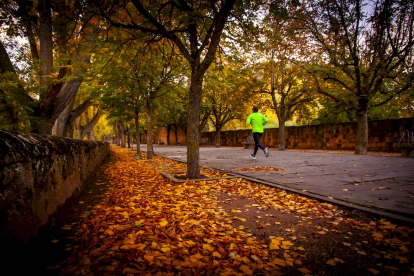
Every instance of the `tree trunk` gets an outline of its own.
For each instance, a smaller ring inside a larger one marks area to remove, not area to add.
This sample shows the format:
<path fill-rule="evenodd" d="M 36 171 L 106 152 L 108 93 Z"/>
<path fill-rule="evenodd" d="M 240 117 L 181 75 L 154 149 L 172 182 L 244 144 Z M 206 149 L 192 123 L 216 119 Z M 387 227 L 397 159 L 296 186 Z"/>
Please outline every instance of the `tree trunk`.
<path fill-rule="evenodd" d="M 189 96 L 188 119 L 187 146 L 187 177 L 191 179 L 196 179 L 200 177 L 199 152 L 199 134 L 200 112 L 200 106 L 202 91 L 203 77 L 198 74 L 194 68 L 191 74 L 191 83 Z"/>
<path fill-rule="evenodd" d="M 220 143 L 221 129 L 220 127 L 216 127 L 215 136 L 215 147 L 219 148 L 220 147 Z"/>
<path fill-rule="evenodd" d="M 279 141 L 278 146 L 278 150 L 283 151 L 285 150 L 285 121 L 283 119 L 279 119 L 279 126 L 278 135 Z"/>
<path fill-rule="evenodd" d="M 76 139 L 81 139 L 81 117 L 83 116 L 79 116 L 76 120 L 76 123 L 77 135 Z"/>
<path fill-rule="evenodd" d="M 53 72 L 53 57 L 52 26 L 51 5 L 50 0 L 39 0 L 39 5 L 38 5 L 40 20 L 40 33 L 39 37 L 40 43 L 40 81 L 41 95 L 40 100 L 42 100 L 47 93 L 51 78 L 50 74 Z"/>
<path fill-rule="evenodd" d="M 140 151 L 140 135 L 139 124 L 139 120 L 138 113 L 136 113 L 136 116 L 134 120 L 135 120 L 136 136 L 136 142 L 137 152 L 139 155 Z"/>
<path fill-rule="evenodd" d="M 170 138 L 171 124 L 168 124 L 167 127 L 167 145 L 170 145 Z"/>
<path fill-rule="evenodd" d="M 98 109 L 98 110 L 94 116 L 85 126 L 81 127 L 81 138 L 83 141 L 83 139 L 86 135 L 89 141 L 91 138 L 90 134 L 93 129 L 98 122 L 100 118 L 103 114 L 101 110 Z M 124 146 L 125 148 L 125 145 Z"/>
<path fill-rule="evenodd" d="M 153 135 L 152 122 L 152 118 L 153 106 L 152 99 L 147 99 L 146 105 L 147 123 L 147 159 L 152 159 L 153 153 Z"/>
<path fill-rule="evenodd" d="M 73 109 L 74 103 L 74 101 L 71 102 L 65 110 L 64 110 L 56 121 L 59 121 L 59 127 L 56 131 L 55 135 L 57 135 L 63 137 L 70 137 L 70 133 L 71 125 L 72 127 L 74 121 L 85 112 L 92 103 L 92 98 L 85 100 L 80 106 L 78 102 L 77 104 L 76 102 L 76 107 L 77 108 Z"/>
<path fill-rule="evenodd" d="M 368 113 L 368 100 L 364 98 L 360 99 L 359 100 L 358 105 L 359 107 L 357 111 L 357 132 L 356 137 L 355 154 L 365 155 L 367 153 L 368 141 L 368 121 L 367 117 Z"/>
<path fill-rule="evenodd" d="M 178 145 L 178 127 L 176 124 L 173 129 L 175 137 L 175 145 Z"/>
<path fill-rule="evenodd" d="M 121 148 L 125 148 L 126 143 L 125 142 L 125 129 L 122 121 L 116 121 L 117 137 L 117 145 L 121 147 Z"/>

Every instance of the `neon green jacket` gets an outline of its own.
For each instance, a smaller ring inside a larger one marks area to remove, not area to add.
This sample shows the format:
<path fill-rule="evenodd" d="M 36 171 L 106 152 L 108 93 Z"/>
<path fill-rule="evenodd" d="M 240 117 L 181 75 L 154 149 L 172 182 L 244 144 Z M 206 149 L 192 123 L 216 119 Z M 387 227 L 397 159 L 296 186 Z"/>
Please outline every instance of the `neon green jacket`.
<path fill-rule="evenodd" d="M 263 126 L 267 124 L 269 120 L 262 114 L 257 112 L 255 112 L 248 116 L 246 123 L 248 125 L 252 124 L 252 131 L 253 133 L 257 132 L 259 133 L 263 133 Z"/>

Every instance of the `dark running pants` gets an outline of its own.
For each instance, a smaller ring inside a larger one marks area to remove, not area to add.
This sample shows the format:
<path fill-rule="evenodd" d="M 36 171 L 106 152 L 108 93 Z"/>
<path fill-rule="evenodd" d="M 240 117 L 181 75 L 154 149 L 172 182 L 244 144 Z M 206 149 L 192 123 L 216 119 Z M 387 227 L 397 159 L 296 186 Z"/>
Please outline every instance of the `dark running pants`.
<path fill-rule="evenodd" d="M 262 133 L 254 132 L 253 134 L 253 138 L 255 142 L 254 153 L 254 155 L 255 157 L 259 147 L 263 150 L 264 150 L 264 146 L 260 143 L 260 139 L 262 135 Z"/>

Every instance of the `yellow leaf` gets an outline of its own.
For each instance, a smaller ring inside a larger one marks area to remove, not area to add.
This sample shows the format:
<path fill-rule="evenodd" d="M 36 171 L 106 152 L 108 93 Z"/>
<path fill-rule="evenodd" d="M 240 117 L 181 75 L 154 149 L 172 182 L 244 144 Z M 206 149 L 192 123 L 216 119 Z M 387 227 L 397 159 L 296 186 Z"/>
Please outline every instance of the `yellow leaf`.
<path fill-rule="evenodd" d="M 371 236 L 375 236 L 374 237 L 375 240 L 379 240 L 383 239 L 383 235 L 380 233 L 375 233 Z"/>
<path fill-rule="evenodd" d="M 249 267 L 245 265 L 242 265 L 238 268 L 245 273 L 247 275 L 252 275 L 253 273 L 253 272 Z"/>
<path fill-rule="evenodd" d="M 163 222 L 162 220 L 159 224 L 162 226 L 166 226 L 168 223 L 168 221 L 164 220 Z"/>
<path fill-rule="evenodd" d="M 335 262 L 345 263 L 342 259 L 338 258 L 334 258 Z"/>
<path fill-rule="evenodd" d="M 283 260 L 278 258 L 275 258 L 272 263 L 273 263 L 280 266 L 285 266 L 286 264 L 287 263 Z"/>
<path fill-rule="evenodd" d="M 114 234 L 114 232 L 110 229 L 109 229 L 104 232 L 107 236 L 113 236 Z"/>
<path fill-rule="evenodd" d="M 293 246 L 293 244 L 289 241 L 282 241 L 282 244 L 286 246 Z"/>
<path fill-rule="evenodd" d="M 276 225 L 280 225 L 282 223 L 278 222 L 275 222 Z"/>
<path fill-rule="evenodd" d="M 216 257 L 221 258 L 222 256 L 219 252 L 215 251 L 215 253 L 214 251 L 212 255 L 214 256 L 212 257 Z"/>
<path fill-rule="evenodd" d="M 367 269 L 375 275 L 376 275 L 380 272 L 379 271 L 372 268 L 369 268 L 371 269 Z"/>
<path fill-rule="evenodd" d="M 201 259 L 204 257 L 200 254 L 198 253 L 192 256 L 193 257 L 197 259 Z"/>
<path fill-rule="evenodd" d="M 144 256 L 144 257 L 147 261 L 151 263 L 152 261 L 153 263 L 154 257 L 155 256 L 147 254 L 145 255 Z"/>
<path fill-rule="evenodd" d="M 245 256 L 241 259 L 246 263 L 250 263 L 250 259 L 246 256 Z"/>
<path fill-rule="evenodd" d="M 214 251 L 214 247 L 213 247 L 209 244 L 203 244 L 203 249 L 205 250 L 212 251 L 210 252 Z"/>
<path fill-rule="evenodd" d="M 312 272 L 306 268 L 302 267 L 304 268 L 299 268 L 298 270 L 303 273 L 306 274 L 308 274 Z"/>
<path fill-rule="evenodd" d="M 298 250 L 303 251 L 304 251 L 306 250 L 302 247 L 298 247 Z"/>
<path fill-rule="evenodd" d="M 325 263 L 333 266 L 337 265 L 336 264 L 335 260 L 331 259 L 332 260 L 329 260 Z"/>
<path fill-rule="evenodd" d="M 270 250 L 275 250 L 279 249 L 279 246 L 277 244 L 273 243 L 271 243 L 269 247 Z"/>

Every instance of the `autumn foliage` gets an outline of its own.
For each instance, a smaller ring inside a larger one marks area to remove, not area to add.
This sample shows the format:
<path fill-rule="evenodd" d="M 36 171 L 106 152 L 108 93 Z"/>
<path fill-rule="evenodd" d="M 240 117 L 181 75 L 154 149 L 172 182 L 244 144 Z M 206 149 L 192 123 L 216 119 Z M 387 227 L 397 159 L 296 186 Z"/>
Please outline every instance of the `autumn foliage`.
<path fill-rule="evenodd" d="M 312 273 L 312 269 L 305 265 L 310 254 L 302 241 L 307 241 L 311 236 L 290 235 L 290 240 L 284 233 L 262 239 L 244 230 L 242 225 L 237 226 L 234 222 L 243 223 L 248 220 L 240 209 L 224 208 L 219 204 L 218 198 L 223 196 L 241 196 L 255 202 L 248 207 L 260 211 L 267 210 L 301 217 L 299 225 L 311 225 L 312 221 L 318 219 L 327 219 L 330 226 L 329 230 L 316 225 L 311 239 L 321 239 L 329 235 L 337 235 L 337 241 L 351 229 L 368 232 L 366 243 L 377 243 L 390 249 L 386 252 L 377 254 L 379 259 L 388 255 L 396 262 L 407 264 L 412 253 L 412 244 L 409 237 L 413 232 L 412 228 L 398 227 L 384 220 L 368 224 L 345 218 L 340 210 L 333 205 L 249 182 L 240 178 L 180 183 L 175 183 L 159 174 L 163 172 L 174 172 L 186 170 L 184 164 L 156 156 L 151 160 L 119 148 L 114 148 L 113 157 L 114 162 L 105 172 L 112 185 L 101 203 L 82 215 L 81 220 L 73 227 L 74 235 L 71 239 L 72 253 L 60 275 L 251 275 L 259 273 L 266 275 L 281 275 L 286 273 L 287 267 L 299 275 Z M 345 265 L 345 261 L 337 256 L 327 255 L 323 265 L 330 267 Z M 202 174 L 217 177 L 218 173 L 202 168 Z M 379 268 L 366 267 L 363 272 L 377 274 Z M 280 224 L 271 214 L 273 225 Z M 341 244 L 345 249 L 352 245 L 350 240 L 348 244 Z M 361 258 L 368 254 L 360 249 Z M 262 227 L 270 227 L 264 223 Z M 346 231 L 340 227 L 347 227 Z"/>

